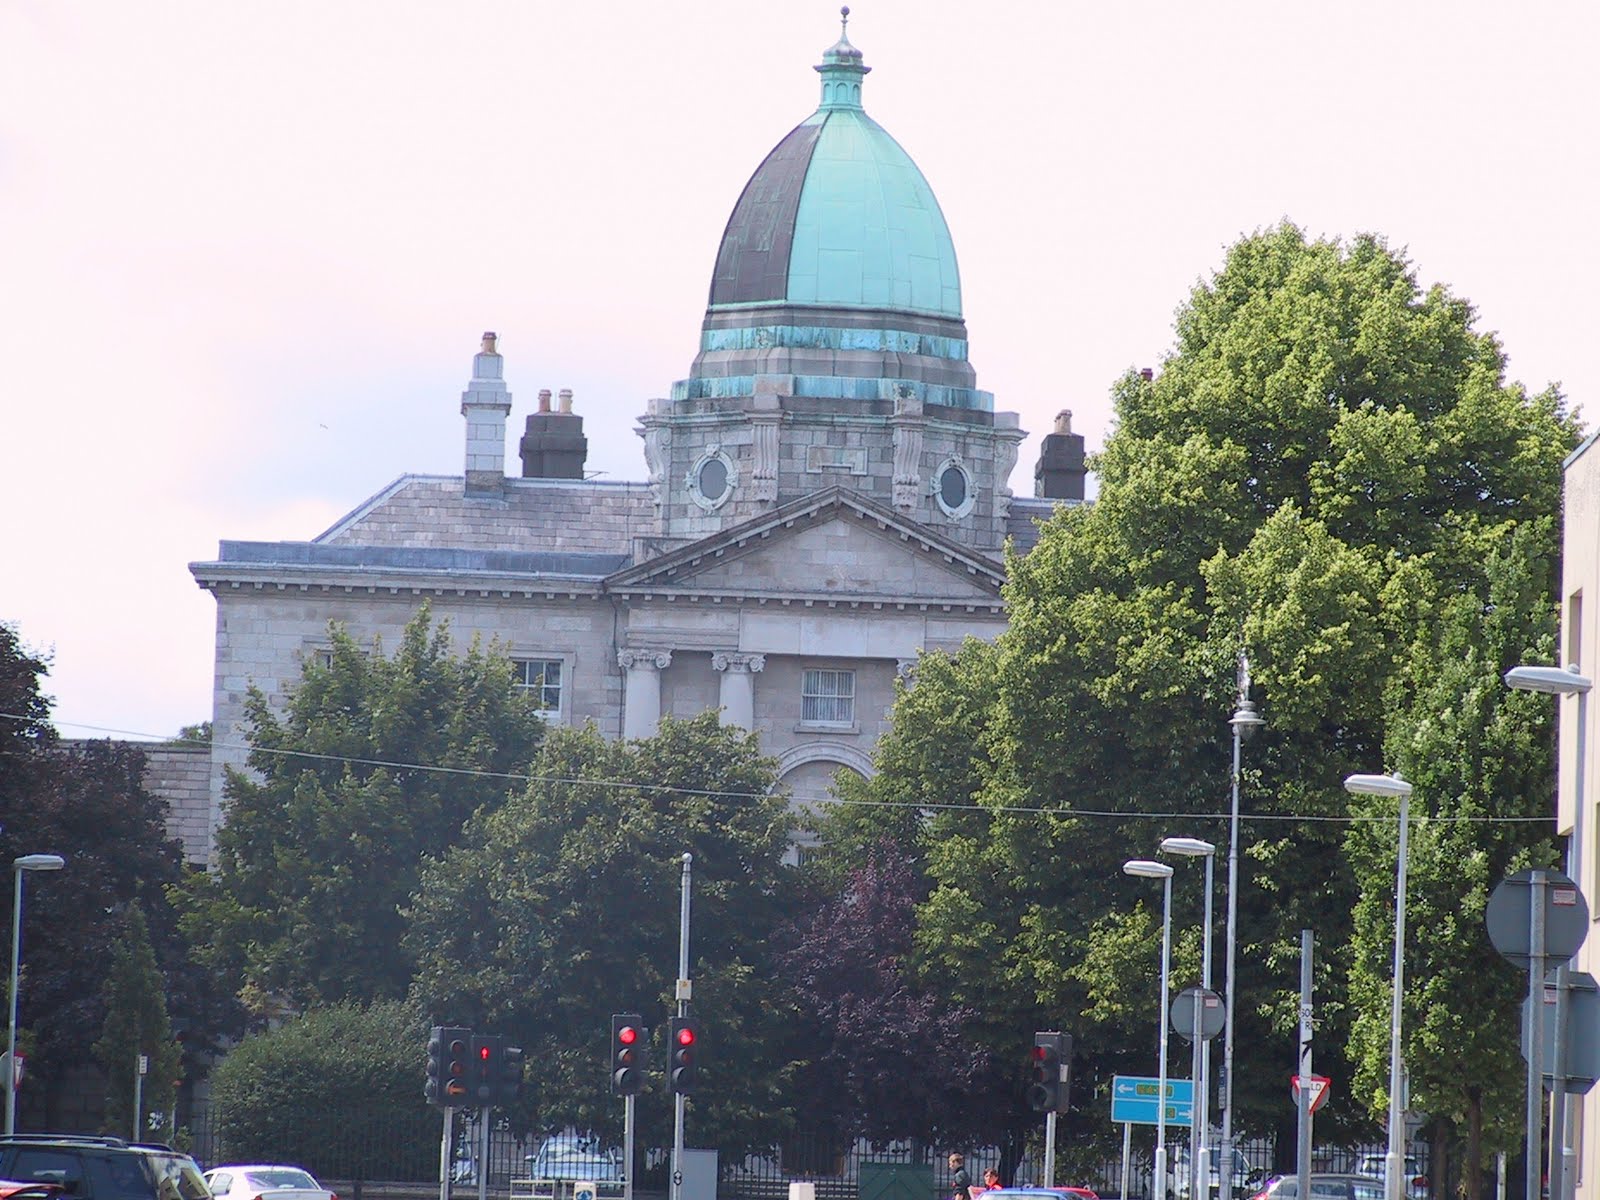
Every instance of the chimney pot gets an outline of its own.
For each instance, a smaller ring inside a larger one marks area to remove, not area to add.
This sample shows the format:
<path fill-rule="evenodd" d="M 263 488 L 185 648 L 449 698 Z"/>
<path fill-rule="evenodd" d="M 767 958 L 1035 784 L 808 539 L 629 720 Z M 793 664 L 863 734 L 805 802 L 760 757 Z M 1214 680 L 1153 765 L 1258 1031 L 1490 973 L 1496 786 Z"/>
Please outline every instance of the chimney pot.
<path fill-rule="evenodd" d="M 547 388 L 545 389 L 540 389 L 538 393 L 538 412 L 547 413 L 551 411 L 551 390 Z"/>
<path fill-rule="evenodd" d="M 559 411 L 562 413 L 570 413 L 572 410 L 573 392 L 571 388 L 563 388 L 558 392 Z"/>
<path fill-rule="evenodd" d="M 1141 379 L 1147 382 L 1153 381 L 1153 368 L 1145 367 L 1139 371 Z"/>

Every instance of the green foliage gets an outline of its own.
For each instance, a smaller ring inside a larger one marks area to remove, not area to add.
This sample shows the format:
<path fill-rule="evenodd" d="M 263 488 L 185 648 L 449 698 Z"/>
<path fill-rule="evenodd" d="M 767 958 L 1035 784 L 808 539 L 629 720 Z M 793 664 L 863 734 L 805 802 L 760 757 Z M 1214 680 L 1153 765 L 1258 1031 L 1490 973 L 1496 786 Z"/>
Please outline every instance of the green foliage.
<path fill-rule="evenodd" d="M 412 1008 L 391 1000 L 366 1006 L 339 1003 L 292 1019 L 267 1032 L 247 1037 L 231 1050 L 211 1075 L 219 1161 L 298 1163 L 323 1179 L 426 1179 L 437 1176 L 440 1115 L 423 1101 L 423 1072 L 427 1027 Z"/>
<path fill-rule="evenodd" d="M 611 1012 L 639 1011 L 659 1035 L 650 1051 L 651 1073 L 638 1109 L 648 1137 L 670 1137 L 669 1106 L 660 1082 L 678 953 L 681 855 L 693 854 L 691 971 L 704 1044 L 700 1091 L 690 1100 L 698 1142 L 734 1154 L 772 1143 L 786 1126 L 792 1007 L 772 965 L 771 935 L 789 910 L 790 874 L 783 866 L 791 823 L 785 799 L 773 794 L 774 764 L 759 755 L 754 739 L 708 713 L 687 722 L 664 718 L 656 737 L 632 742 L 609 741 L 593 730 L 553 729 L 531 768 L 533 783 L 499 809 L 482 811 L 471 821 L 462 844 L 427 866 L 411 910 L 406 946 L 418 965 L 413 997 L 435 1022 L 503 1031 L 529 1051 L 526 1104 L 512 1117 L 521 1127 L 594 1129 L 616 1137 L 621 1110 L 609 1093 L 606 1049 Z"/>
<path fill-rule="evenodd" d="M 164 981 L 158 968 L 142 910 L 132 906 L 121 915 L 122 937 L 113 947 L 102 993 L 106 1016 L 93 1051 L 107 1078 L 106 1131 L 121 1134 L 132 1133 L 142 1140 L 154 1136 L 147 1119 L 171 1109 L 181 1071 L 181 1051 L 173 1036 L 164 993 Z M 141 1087 L 142 1123 L 135 1130 L 132 1109 L 139 1056 L 146 1056 L 148 1068 Z"/>
<path fill-rule="evenodd" d="M 909 831 L 902 810 L 864 807 L 837 844 L 844 870 L 875 828 L 894 829 L 925 868 L 928 897 L 919 914 L 920 966 L 959 1002 L 978 1004 L 1012 1032 L 1059 1023 L 1078 1034 L 1080 1083 L 1091 1091 L 1113 1072 L 1151 1073 L 1155 1046 L 1154 972 L 1160 923 L 1149 881 L 1125 878 L 1121 862 L 1151 853 L 1166 834 L 1207 837 L 1225 852 L 1236 656 L 1246 649 L 1267 726 L 1243 754 L 1235 1089 L 1237 1130 L 1266 1134 L 1293 1116 L 1282 1099 L 1281 1062 L 1292 1061 L 1300 928 L 1317 933 L 1318 1064 L 1364 1104 L 1331 1106 L 1319 1128 L 1353 1136 L 1383 1107 L 1370 1028 L 1381 994 L 1383 876 L 1377 826 L 1346 834 L 1343 776 L 1393 763 L 1428 713 L 1461 712 L 1444 726 L 1459 780 L 1482 777 L 1498 752 L 1463 726 L 1527 709 L 1499 693 L 1470 707 L 1452 698 L 1473 662 L 1475 696 L 1518 654 L 1538 655 L 1537 621 L 1548 621 L 1563 456 L 1575 442 L 1575 424 L 1554 389 L 1535 395 L 1504 381 L 1504 355 L 1493 336 L 1473 330 L 1471 306 L 1439 286 L 1423 293 L 1407 261 L 1374 237 L 1312 242 L 1286 224 L 1242 240 L 1178 313 L 1178 344 L 1152 380 L 1130 373 L 1115 385 L 1118 425 L 1098 460 L 1100 499 L 1048 521 L 1034 551 L 1008 561 L 1010 625 L 981 674 L 928 670 L 899 705 L 865 800 L 962 795 L 981 811 L 934 812 Z M 1461 972 L 1438 971 L 1418 993 L 1417 1034 L 1477 1018 L 1488 1062 L 1515 1046 L 1514 1013 L 1472 1010 L 1489 979 L 1472 982 Z M 1438 856 L 1440 873 L 1454 855 L 1484 880 L 1546 837 L 1548 828 L 1460 821 Z M 1484 811 L 1497 814 L 1547 803 L 1548 743 L 1522 727 L 1498 735 L 1516 745 L 1521 775 L 1500 772 Z M 1174 880 L 1175 980 L 1195 971 L 1203 870 L 1179 862 Z M 1417 933 L 1464 947 L 1474 930 L 1468 915 L 1446 922 L 1444 894 Z M 1493 584 L 1497 555 L 1533 564 Z M 1519 1073 L 1494 1071 L 1483 1087 L 1514 1092 Z M 1460 626 L 1446 650 L 1437 639 L 1446 615 Z M 1478 624 L 1451 606 L 1477 595 Z M 1451 806 L 1452 783 L 1429 804 Z M 1450 657 L 1455 673 L 1428 672 Z"/>
<path fill-rule="evenodd" d="M 467 819 L 481 808 L 497 808 L 542 741 L 544 725 L 533 703 L 514 689 L 509 660 L 493 645 L 453 657 L 447 627 L 434 628 L 426 605 L 407 626 L 392 659 L 376 644 L 368 655 L 340 628 L 332 628 L 332 665 L 310 661 L 280 715 L 259 690 L 252 690 L 248 706 L 251 775 L 229 772 L 225 823 L 217 832 L 215 871 L 193 879 L 180 895 L 186 932 L 209 967 L 232 979 L 247 1007 L 259 1015 L 301 1010 L 324 1002 L 403 997 L 411 981 L 413 962 L 400 948 L 405 922 L 400 910 L 418 886 L 422 857 L 456 842 Z"/>

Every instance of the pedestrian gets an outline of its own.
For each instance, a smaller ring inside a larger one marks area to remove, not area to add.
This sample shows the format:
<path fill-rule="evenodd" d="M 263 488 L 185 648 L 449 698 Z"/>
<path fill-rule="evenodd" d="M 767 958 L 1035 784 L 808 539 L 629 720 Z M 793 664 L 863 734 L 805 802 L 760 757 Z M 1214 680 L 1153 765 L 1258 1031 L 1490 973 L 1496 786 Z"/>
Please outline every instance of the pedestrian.
<path fill-rule="evenodd" d="M 964 1155 L 958 1152 L 954 1152 L 949 1155 L 948 1163 L 952 1174 L 951 1182 L 952 1192 L 952 1200 L 972 1200 L 972 1193 L 970 1177 L 964 1165 Z"/>
<path fill-rule="evenodd" d="M 1002 1185 L 998 1172 L 996 1168 L 986 1168 L 983 1174 L 983 1179 L 982 1190 L 985 1191 L 1000 1188 Z"/>

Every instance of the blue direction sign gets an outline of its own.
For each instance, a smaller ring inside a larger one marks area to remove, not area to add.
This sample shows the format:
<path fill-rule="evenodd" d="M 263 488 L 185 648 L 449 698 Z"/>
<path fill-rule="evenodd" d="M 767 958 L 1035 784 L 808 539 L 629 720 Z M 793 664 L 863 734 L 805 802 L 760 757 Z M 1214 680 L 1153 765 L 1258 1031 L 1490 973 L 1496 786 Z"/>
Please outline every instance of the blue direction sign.
<path fill-rule="evenodd" d="M 1158 1101 L 1160 1094 L 1159 1077 L 1113 1076 L 1111 1118 L 1114 1123 L 1131 1123 L 1155 1125 L 1161 1123 Z M 1193 1086 L 1192 1081 L 1168 1078 L 1166 1084 L 1164 1121 L 1169 1124 L 1190 1124 L 1193 1119 Z"/>

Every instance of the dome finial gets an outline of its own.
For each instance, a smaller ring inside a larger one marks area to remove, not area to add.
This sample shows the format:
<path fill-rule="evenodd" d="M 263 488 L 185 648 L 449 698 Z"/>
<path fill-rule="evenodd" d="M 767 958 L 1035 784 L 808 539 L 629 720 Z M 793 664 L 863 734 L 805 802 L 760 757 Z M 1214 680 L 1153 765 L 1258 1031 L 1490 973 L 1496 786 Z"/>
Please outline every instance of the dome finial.
<path fill-rule="evenodd" d="M 860 94 L 862 77 L 871 70 L 864 65 L 862 52 L 851 44 L 846 33 L 850 11 L 847 5 L 840 8 L 841 32 L 839 40 L 824 53 L 823 63 L 815 68 L 823 77 L 822 108 L 861 108 Z"/>

